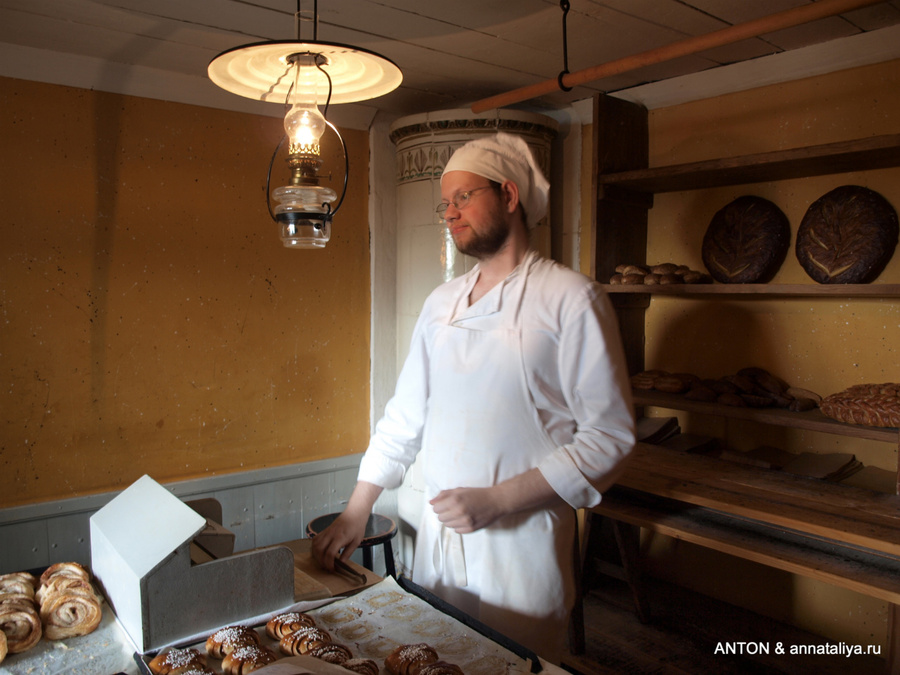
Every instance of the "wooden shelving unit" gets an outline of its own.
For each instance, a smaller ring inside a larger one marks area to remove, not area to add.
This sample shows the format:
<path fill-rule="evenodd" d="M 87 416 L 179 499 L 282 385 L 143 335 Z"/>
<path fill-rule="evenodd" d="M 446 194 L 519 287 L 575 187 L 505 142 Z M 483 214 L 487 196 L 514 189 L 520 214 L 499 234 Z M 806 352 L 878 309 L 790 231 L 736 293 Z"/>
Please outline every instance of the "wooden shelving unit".
<path fill-rule="evenodd" d="M 638 262 L 646 260 L 648 210 L 652 209 L 654 193 L 712 188 L 900 166 L 900 134 L 876 136 L 863 139 L 705 161 L 648 168 L 649 129 L 646 110 L 635 104 L 600 95 L 595 103 L 594 140 L 598 149 L 594 165 L 597 206 L 596 276 L 601 283 L 611 278 L 620 262 Z M 900 284 L 822 285 L 812 282 L 800 284 L 774 284 L 620 285 L 602 284 L 617 308 L 630 372 L 635 373 L 644 369 L 644 314 L 653 296 L 704 299 L 826 298 L 831 297 L 881 299 L 900 298 Z M 753 420 L 762 423 L 892 443 L 896 450 L 900 442 L 898 429 L 882 429 L 843 424 L 818 413 L 793 413 L 781 410 L 741 408 L 692 401 L 676 395 L 635 391 L 635 403 L 642 405 Z"/>

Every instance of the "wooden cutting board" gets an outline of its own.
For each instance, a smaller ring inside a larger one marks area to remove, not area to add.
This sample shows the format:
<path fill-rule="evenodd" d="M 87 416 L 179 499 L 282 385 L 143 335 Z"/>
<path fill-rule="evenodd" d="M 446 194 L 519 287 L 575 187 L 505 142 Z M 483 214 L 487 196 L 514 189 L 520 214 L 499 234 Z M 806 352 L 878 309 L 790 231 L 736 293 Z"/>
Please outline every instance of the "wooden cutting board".
<path fill-rule="evenodd" d="M 291 549 L 294 554 L 295 572 L 295 596 L 302 592 L 303 597 L 296 597 L 296 601 L 324 598 L 351 594 L 380 582 L 382 578 L 373 572 L 351 561 L 347 564 L 358 573 L 365 576 L 365 583 L 348 575 L 329 572 L 321 568 L 311 555 L 311 539 L 301 539 L 280 544 Z M 307 595 L 314 593 L 322 593 L 323 587 L 325 595 Z"/>

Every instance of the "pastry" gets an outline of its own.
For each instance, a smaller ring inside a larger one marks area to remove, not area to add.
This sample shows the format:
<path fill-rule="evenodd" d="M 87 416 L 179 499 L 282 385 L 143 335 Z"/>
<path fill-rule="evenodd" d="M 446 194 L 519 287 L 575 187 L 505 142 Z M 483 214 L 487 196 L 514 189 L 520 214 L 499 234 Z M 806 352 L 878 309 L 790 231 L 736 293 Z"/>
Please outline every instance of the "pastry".
<path fill-rule="evenodd" d="M 315 627 L 315 620 L 310 616 L 306 614 L 298 612 L 290 612 L 278 615 L 269 620 L 266 625 L 266 634 L 271 638 L 275 640 L 279 640 L 286 635 L 301 628 L 308 627 Z"/>
<path fill-rule="evenodd" d="M 43 624 L 43 636 L 50 640 L 60 640 L 89 634 L 97 628 L 102 618 L 102 603 L 91 584 L 89 571 L 77 563 L 65 562 L 49 566 L 40 577 L 39 586 L 35 594 L 35 600 L 38 604 L 40 617 Z"/>
<path fill-rule="evenodd" d="M 40 617 L 43 624 L 43 635 L 50 640 L 59 640 L 88 634 L 95 630 L 100 623 L 102 616 L 101 604 L 92 592 L 89 596 L 82 588 L 76 593 L 66 591 L 61 593 L 45 595 L 40 607 Z"/>
<path fill-rule="evenodd" d="M 438 661 L 438 654 L 432 647 L 425 643 L 402 645 L 393 650 L 385 659 L 384 665 L 392 675 L 417 675 L 423 666 Z"/>
<path fill-rule="evenodd" d="M 192 648 L 184 649 L 173 648 L 158 654 L 148 663 L 149 669 L 156 675 L 167 675 L 177 670 L 180 673 L 189 668 L 199 666 L 206 666 L 206 657 L 197 650 Z"/>
<path fill-rule="evenodd" d="M 379 675 L 379 670 L 378 666 L 374 660 L 365 658 L 351 658 L 340 665 L 347 670 L 362 675 Z"/>
<path fill-rule="evenodd" d="M 47 582 L 39 587 L 34 596 L 36 602 L 40 605 L 49 597 L 64 594 L 74 594 L 96 599 L 96 595 L 90 582 L 78 577 L 59 575 L 50 578 Z"/>
<path fill-rule="evenodd" d="M 238 646 L 225 656 L 222 663 L 222 670 L 225 675 L 245 675 L 261 668 L 277 660 L 275 653 L 267 647 L 255 644 L 246 644 Z"/>
<path fill-rule="evenodd" d="M 55 563 L 48 567 L 41 576 L 39 581 L 39 585 L 46 585 L 52 577 L 59 576 L 65 576 L 74 577 L 82 580 L 88 582 L 90 581 L 90 575 L 88 571 L 78 563 L 71 562 Z"/>
<path fill-rule="evenodd" d="M 246 626 L 236 625 L 222 628 L 210 635 L 205 643 L 205 647 L 207 654 L 216 658 L 223 658 L 232 651 L 240 646 L 259 644 L 259 636 L 254 630 Z"/>
<path fill-rule="evenodd" d="M 316 627 L 309 627 L 300 629 L 284 636 L 279 643 L 279 647 L 283 654 L 288 655 L 301 655 L 305 654 L 312 648 L 318 645 L 331 642 L 331 635 L 323 629 Z"/>
<path fill-rule="evenodd" d="M 900 427 L 900 384 L 894 383 L 862 384 L 853 386 L 841 392 L 827 396 L 823 399 L 820 406 L 822 413 L 829 417 L 845 423 L 878 427 Z"/>
<path fill-rule="evenodd" d="M 34 605 L 30 600 L 7 600 L 0 602 L 0 630 L 5 634 L 8 653 L 20 653 L 32 648 L 40 641 L 42 634 L 42 626 L 40 617 Z"/>
<path fill-rule="evenodd" d="M 0 575 L 0 594 L 14 593 L 21 594 L 33 597 L 37 586 L 37 579 L 29 573 L 25 572 L 17 572 L 8 574 Z"/>
<path fill-rule="evenodd" d="M 861 186 L 846 185 L 834 189 L 815 201 L 806 212 L 798 229 L 795 249 L 798 261 L 811 278 L 821 284 L 870 283 L 880 275 L 891 258 L 897 245 L 900 231 L 897 214 L 892 205 L 879 193 Z"/>
<path fill-rule="evenodd" d="M 308 650 L 307 655 L 314 657 L 329 663 L 340 665 L 353 657 L 352 653 L 349 648 L 342 644 L 330 642 L 316 644 Z"/>
<path fill-rule="evenodd" d="M 789 221 L 783 212 L 772 202 L 756 196 L 742 196 L 734 200 L 718 211 L 713 217 L 702 241 L 702 261 L 714 279 L 723 283 L 766 283 L 774 277 L 785 260 L 790 244 L 791 235 Z"/>
<path fill-rule="evenodd" d="M 0 664 L 4 661 L 8 651 L 7 639 L 5 633 L 0 629 Z M 377 670 L 372 675 L 377 675 Z M 359 672 L 367 672 L 365 671 L 356 671 Z"/>
<path fill-rule="evenodd" d="M 438 661 L 424 666 L 418 671 L 417 675 L 464 675 L 462 669 L 457 665 L 443 661 Z"/>

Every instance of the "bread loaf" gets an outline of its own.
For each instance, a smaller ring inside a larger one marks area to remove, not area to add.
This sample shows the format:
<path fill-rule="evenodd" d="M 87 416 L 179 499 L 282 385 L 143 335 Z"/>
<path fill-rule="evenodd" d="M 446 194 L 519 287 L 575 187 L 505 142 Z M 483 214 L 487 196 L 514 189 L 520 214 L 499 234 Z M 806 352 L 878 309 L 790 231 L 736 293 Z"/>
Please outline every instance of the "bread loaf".
<path fill-rule="evenodd" d="M 841 392 L 827 396 L 822 401 L 820 406 L 822 413 L 836 420 L 851 424 L 879 427 L 900 427 L 900 384 L 894 383 L 864 384 L 853 386 Z"/>
<path fill-rule="evenodd" d="M 702 258 L 705 266 L 714 279 L 723 283 L 765 283 L 771 280 L 783 264 L 789 248 L 791 235 L 789 221 L 782 211 L 771 201 L 755 196 L 741 196 L 729 203 L 714 215 L 704 236 L 702 244 Z"/>
<path fill-rule="evenodd" d="M 896 211 L 884 197 L 875 191 L 859 186 L 845 185 L 828 192 L 810 206 L 799 226 L 795 248 L 798 261 L 811 278 L 821 284 L 871 283 L 879 276 L 891 258 L 897 245 L 900 228 Z"/>

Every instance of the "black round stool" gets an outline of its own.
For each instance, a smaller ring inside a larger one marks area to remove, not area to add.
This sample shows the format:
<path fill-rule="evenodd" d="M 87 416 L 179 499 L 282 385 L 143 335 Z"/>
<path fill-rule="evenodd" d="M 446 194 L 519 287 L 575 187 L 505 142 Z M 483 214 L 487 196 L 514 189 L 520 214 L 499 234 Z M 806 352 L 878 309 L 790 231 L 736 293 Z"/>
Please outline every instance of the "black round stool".
<path fill-rule="evenodd" d="M 383 543 L 386 573 L 390 576 L 396 578 L 394 561 L 391 540 L 397 535 L 397 524 L 390 518 L 376 514 L 370 514 L 366 526 L 363 539 L 360 544 L 363 556 L 363 566 L 369 570 L 373 570 L 372 555 L 372 547 Z M 314 537 L 328 527 L 341 514 L 333 513 L 316 517 L 306 525 L 307 537 Z"/>

